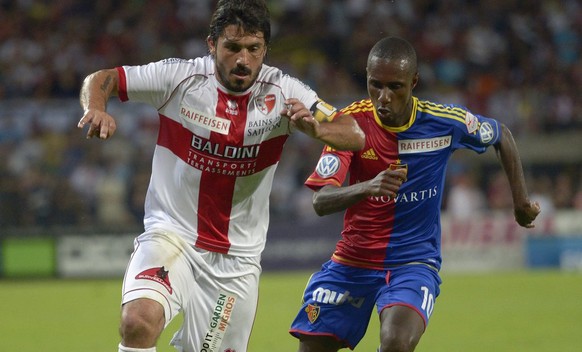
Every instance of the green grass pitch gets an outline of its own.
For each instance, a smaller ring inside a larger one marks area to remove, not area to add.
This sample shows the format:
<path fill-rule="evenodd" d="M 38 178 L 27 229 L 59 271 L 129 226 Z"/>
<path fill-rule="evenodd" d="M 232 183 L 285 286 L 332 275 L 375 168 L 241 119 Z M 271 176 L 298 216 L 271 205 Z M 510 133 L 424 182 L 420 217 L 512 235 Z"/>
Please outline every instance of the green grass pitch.
<path fill-rule="evenodd" d="M 431 322 L 416 351 L 421 352 L 505 352 L 543 352 L 569 352 L 582 351 L 582 274 L 553 271 L 532 271 L 482 274 L 443 274 L 443 283 Z M 91 351 L 95 352 L 116 351 L 118 340 L 119 303 L 121 279 L 88 281 L 66 280 L 0 280 L 0 351 L 7 352 Z M 296 351 L 298 342 L 286 332 L 298 308 L 301 295 L 309 272 L 265 273 L 262 278 L 258 312 L 249 349 L 250 352 L 277 352 Z M 367 334 L 355 351 L 374 351 L 378 344 L 379 325 L 374 312 Z M 179 316 L 162 335 L 158 351 L 175 351 L 167 344 L 180 321 Z"/>

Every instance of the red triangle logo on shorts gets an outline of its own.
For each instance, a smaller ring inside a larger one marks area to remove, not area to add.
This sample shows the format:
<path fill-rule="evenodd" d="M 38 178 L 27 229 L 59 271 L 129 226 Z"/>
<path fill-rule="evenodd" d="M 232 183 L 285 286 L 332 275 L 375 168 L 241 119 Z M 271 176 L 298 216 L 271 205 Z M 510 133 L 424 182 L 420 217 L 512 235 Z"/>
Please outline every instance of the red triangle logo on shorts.
<path fill-rule="evenodd" d="M 144 279 L 154 281 L 159 283 L 167 289 L 170 294 L 172 294 L 172 289 L 171 284 L 169 278 L 169 271 L 165 270 L 164 266 L 158 267 L 148 269 L 143 271 L 137 275 L 136 275 L 135 279 Z"/>

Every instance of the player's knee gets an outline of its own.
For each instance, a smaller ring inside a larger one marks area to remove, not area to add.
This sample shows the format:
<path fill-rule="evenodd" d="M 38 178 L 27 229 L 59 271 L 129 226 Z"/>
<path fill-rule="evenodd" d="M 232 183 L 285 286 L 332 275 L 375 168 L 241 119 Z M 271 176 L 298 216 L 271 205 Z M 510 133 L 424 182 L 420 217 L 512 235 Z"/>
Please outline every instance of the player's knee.
<path fill-rule="evenodd" d="M 154 346 L 158 338 L 162 331 L 164 324 L 163 308 L 155 306 L 160 304 L 152 301 L 150 302 L 131 302 L 125 305 L 122 310 L 122 315 L 120 327 L 120 334 L 124 345 L 134 347 L 147 347 Z"/>
<path fill-rule="evenodd" d="M 123 340 L 134 341 L 140 339 L 147 338 L 154 334 L 154 329 L 152 324 L 141 316 L 129 314 L 126 314 L 121 321 L 120 328 L 120 333 Z"/>
<path fill-rule="evenodd" d="M 404 334 L 388 333 L 383 335 L 381 339 L 381 345 L 379 351 L 382 352 L 413 352 L 418 342 L 418 339 Z"/>

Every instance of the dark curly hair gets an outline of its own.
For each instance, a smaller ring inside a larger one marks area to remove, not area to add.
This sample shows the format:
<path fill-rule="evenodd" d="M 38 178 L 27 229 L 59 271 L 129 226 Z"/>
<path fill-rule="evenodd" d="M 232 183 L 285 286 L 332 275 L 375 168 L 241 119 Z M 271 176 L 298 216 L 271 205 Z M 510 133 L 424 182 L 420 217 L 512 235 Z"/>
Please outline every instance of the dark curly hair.
<path fill-rule="evenodd" d="M 265 42 L 267 46 L 270 41 L 271 34 L 270 13 L 264 0 L 220 0 L 212 17 L 209 29 L 209 37 L 216 43 L 218 38 L 224 31 L 226 27 L 233 24 L 241 27 L 246 32 L 253 34 L 263 32 Z"/>

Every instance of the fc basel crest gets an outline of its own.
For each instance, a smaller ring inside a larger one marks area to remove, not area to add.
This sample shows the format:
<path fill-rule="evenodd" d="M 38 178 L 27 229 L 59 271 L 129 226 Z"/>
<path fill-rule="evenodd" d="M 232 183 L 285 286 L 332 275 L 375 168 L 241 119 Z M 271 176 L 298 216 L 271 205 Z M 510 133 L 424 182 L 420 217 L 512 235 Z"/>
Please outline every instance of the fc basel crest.
<path fill-rule="evenodd" d="M 317 319 L 319 316 L 320 311 L 320 307 L 316 305 L 308 304 L 309 305 L 305 308 L 305 312 L 307 313 L 308 320 L 312 323 L 314 323 Z"/>
<path fill-rule="evenodd" d="M 396 164 L 393 163 L 389 164 L 389 169 L 392 170 L 405 169 L 407 172 L 408 170 L 408 164 L 401 164 L 399 159 Z"/>
<path fill-rule="evenodd" d="M 266 115 L 270 113 L 274 107 L 276 102 L 276 98 L 274 94 L 269 94 L 265 96 L 259 96 L 255 99 L 255 103 L 259 111 Z"/>

